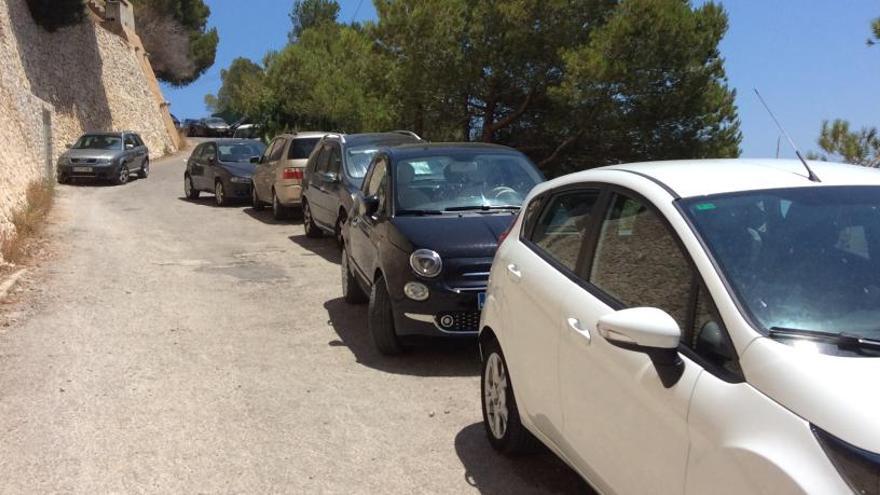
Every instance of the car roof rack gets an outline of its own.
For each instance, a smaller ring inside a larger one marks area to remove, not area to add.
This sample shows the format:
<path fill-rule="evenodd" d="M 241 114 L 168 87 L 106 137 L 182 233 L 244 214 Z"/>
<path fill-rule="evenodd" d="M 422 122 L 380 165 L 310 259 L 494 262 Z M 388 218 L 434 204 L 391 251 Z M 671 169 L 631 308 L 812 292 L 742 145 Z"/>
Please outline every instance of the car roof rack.
<path fill-rule="evenodd" d="M 338 133 L 334 132 L 332 133 L 328 133 L 323 135 L 322 139 L 325 138 L 331 137 L 332 138 L 336 138 L 340 139 L 341 142 L 344 143 L 346 142 L 344 133 Z"/>
<path fill-rule="evenodd" d="M 423 140 L 421 137 L 412 131 L 406 130 L 392 130 L 394 131 L 389 131 L 392 133 L 406 135 L 413 137 L 421 141 Z"/>

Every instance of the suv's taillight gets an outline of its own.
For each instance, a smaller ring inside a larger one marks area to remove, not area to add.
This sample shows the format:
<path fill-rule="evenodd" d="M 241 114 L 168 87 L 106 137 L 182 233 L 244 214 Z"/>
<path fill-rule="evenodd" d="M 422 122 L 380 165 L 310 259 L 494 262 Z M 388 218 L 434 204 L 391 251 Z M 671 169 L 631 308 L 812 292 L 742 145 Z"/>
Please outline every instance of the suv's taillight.
<path fill-rule="evenodd" d="M 514 216 L 512 221 L 506 230 L 499 235 L 498 240 L 498 246 L 500 247 L 501 245 L 506 239 L 510 233 L 516 223 L 517 222 L 521 212 L 521 210 Z"/>
<path fill-rule="evenodd" d="M 281 178 L 288 180 L 297 180 L 302 181 L 304 176 L 302 168 L 287 167 L 282 170 Z"/>

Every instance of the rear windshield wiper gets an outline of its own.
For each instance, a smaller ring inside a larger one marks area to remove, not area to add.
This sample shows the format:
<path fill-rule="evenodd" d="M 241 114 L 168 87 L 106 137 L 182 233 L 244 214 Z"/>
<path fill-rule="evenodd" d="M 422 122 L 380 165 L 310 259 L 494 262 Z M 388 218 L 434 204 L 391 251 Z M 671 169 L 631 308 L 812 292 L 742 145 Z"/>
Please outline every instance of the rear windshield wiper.
<path fill-rule="evenodd" d="M 449 207 L 444 209 L 444 211 L 452 211 L 450 212 L 459 211 L 489 211 L 493 210 L 514 209 L 518 210 L 522 206 L 514 205 L 474 205 L 470 206 L 463 206 Z"/>
<path fill-rule="evenodd" d="M 787 338 L 815 340 L 832 343 L 837 345 L 842 348 L 855 348 L 880 350 L 880 340 L 867 338 L 852 334 L 805 330 L 792 328 L 776 327 L 772 327 L 769 331 L 770 338 Z"/>
<path fill-rule="evenodd" d="M 404 209 L 396 211 L 398 215 L 442 215 L 445 213 L 441 210 L 423 209 Z"/>

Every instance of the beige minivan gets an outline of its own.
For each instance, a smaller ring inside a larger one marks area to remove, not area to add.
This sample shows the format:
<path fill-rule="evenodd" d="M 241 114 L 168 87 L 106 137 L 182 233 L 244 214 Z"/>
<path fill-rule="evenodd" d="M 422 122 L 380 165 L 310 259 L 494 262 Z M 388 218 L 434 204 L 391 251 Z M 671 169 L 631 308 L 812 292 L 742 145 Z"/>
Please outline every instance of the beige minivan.
<path fill-rule="evenodd" d="M 276 136 L 256 162 L 256 169 L 253 177 L 252 200 L 253 207 L 258 210 L 263 208 L 266 204 L 271 204 L 274 218 L 280 220 L 287 218 L 293 208 L 300 207 L 303 188 L 304 169 L 311 152 L 326 132 L 298 132 L 294 134 L 283 134 Z"/>

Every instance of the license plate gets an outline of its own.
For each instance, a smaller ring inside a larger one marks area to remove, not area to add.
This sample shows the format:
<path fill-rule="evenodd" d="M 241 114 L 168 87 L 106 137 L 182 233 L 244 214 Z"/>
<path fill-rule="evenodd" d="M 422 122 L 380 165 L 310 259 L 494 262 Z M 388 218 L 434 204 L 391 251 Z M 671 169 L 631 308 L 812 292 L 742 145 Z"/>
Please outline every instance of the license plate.
<path fill-rule="evenodd" d="M 478 309 L 482 310 L 485 304 L 486 300 L 486 293 L 484 292 L 480 292 L 476 295 L 478 295 Z"/>
<path fill-rule="evenodd" d="M 92 167 L 73 167 L 73 172 L 82 173 L 88 173 L 93 171 Z"/>

